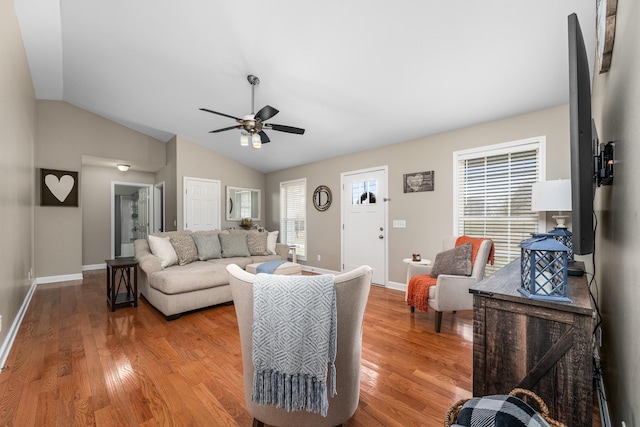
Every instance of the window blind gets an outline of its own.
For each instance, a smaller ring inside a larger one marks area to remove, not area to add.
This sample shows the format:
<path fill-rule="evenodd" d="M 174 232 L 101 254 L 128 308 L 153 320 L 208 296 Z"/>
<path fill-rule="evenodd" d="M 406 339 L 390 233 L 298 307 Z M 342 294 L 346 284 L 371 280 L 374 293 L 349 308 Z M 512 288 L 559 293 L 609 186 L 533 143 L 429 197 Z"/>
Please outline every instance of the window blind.
<path fill-rule="evenodd" d="M 521 255 L 519 243 L 539 231 L 539 214 L 531 210 L 531 192 L 532 184 L 540 179 L 540 141 L 510 146 L 501 145 L 499 149 L 489 149 L 456 155 L 456 198 L 457 227 L 456 234 L 491 238 L 495 246 L 495 265 L 486 267 L 488 276 Z"/>
<path fill-rule="evenodd" d="M 299 259 L 306 260 L 306 179 L 280 182 L 280 220 L 281 224 L 280 231 L 280 242 L 296 246 L 296 254 Z"/>

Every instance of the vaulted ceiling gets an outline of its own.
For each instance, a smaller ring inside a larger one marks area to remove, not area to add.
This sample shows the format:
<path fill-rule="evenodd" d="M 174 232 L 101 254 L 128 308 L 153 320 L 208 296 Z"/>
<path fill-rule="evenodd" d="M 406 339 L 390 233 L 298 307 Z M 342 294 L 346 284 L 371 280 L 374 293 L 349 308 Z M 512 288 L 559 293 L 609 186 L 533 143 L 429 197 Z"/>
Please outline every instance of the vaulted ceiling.
<path fill-rule="evenodd" d="M 178 134 L 264 173 L 568 103 L 567 15 L 577 12 L 592 65 L 595 46 L 595 1 L 575 0 L 483 0 L 438 1 L 432 0 L 327 0 L 319 2 L 246 0 L 241 2 L 214 0 L 164 1 L 152 0 L 29 0 L 14 0 L 38 99 L 62 100 L 165 141 Z M 201 106 L 239 118 L 251 113 L 251 87 L 246 77 L 252 73 L 262 81 L 255 89 L 255 111 L 268 104 L 281 111 L 268 122 L 305 128 L 304 136 L 267 130 L 271 142 L 258 149 L 240 146 L 240 130 L 212 134 L 208 131 L 236 124 L 232 119 L 200 111 Z"/>

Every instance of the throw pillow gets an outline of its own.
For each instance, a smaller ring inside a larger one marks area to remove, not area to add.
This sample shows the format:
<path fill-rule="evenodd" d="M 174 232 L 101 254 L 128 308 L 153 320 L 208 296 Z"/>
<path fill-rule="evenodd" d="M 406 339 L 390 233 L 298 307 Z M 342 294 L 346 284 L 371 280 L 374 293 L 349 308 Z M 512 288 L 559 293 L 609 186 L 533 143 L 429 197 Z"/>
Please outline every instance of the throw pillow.
<path fill-rule="evenodd" d="M 457 275 L 464 276 L 470 276 L 472 271 L 471 255 L 472 255 L 472 243 L 468 243 L 437 254 L 431 271 L 431 277 L 437 277 L 441 274 Z"/>
<path fill-rule="evenodd" d="M 151 252 L 160 259 L 161 265 L 164 268 L 178 263 L 178 258 L 174 248 L 170 241 L 170 237 L 161 237 L 149 235 L 148 240 Z"/>
<path fill-rule="evenodd" d="M 270 254 L 267 249 L 268 234 L 263 232 L 254 232 L 247 234 L 247 243 L 249 251 L 252 256 L 262 256 Z"/>
<path fill-rule="evenodd" d="M 247 234 L 220 234 L 219 237 L 221 245 L 222 253 L 222 258 L 241 257 L 247 257 L 251 256 L 249 249 L 247 245 Z"/>
<path fill-rule="evenodd" d="M 278 237 L 279 231 L 271 231 L 273 232 L 268 232 L 267 241 L 267 250 L 270 255 L 275 255 L 276 253 L 276 245 Z"/>
<path fill-rule="evenodd" d="M 174 236 L 170 237 L 170 241 L 174 248 L 178 258 L 179 265 L 185 265 L 197 260 L 198 256 L 197 248 L 191 234 L 179 234 Z"/>
<path fill-rule="evenodd" d="M 222 258 L 221 248 L 220 241 L 217 234 L 200 234 L 194 233 L 193 238 L 197 248 L 198 259 L 204 261 L 210 259 L 217 259 Z"/>

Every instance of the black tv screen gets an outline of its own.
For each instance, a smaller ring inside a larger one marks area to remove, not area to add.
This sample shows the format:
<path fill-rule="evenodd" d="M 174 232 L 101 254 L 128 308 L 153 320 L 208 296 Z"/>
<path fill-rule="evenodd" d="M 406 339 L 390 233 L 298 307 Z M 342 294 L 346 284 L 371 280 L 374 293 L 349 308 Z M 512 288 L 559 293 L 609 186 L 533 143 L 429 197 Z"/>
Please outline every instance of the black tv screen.
<path fill-rule="evenodd" d="M 570 112 L 570 134 L 572 209 L 573 254 L 586 255 L 592 253 L 594 249 L 594 237 L 593 204 L 595 188 L 594 142 L 592 136 L 591 96 L 591 81 L 589 64 L 582 33 L 576 13 L 568 16 L 569 62 Z"/>

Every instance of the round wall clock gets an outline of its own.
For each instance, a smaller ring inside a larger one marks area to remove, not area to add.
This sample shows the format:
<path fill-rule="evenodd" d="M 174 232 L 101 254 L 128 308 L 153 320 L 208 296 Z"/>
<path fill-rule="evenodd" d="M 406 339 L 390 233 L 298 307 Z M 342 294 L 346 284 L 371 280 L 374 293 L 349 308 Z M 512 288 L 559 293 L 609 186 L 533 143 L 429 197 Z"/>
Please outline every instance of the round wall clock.
<path fill-rule="evenodd" d="M 315 208 L 319 211 L 323 211 L 327 210 L 330 206 L 332 201 L 332 195 L 331 191 L 328 187 L 324 185 L 320 185 L 314 190 L 313 197 L 313 203 Z"/>

